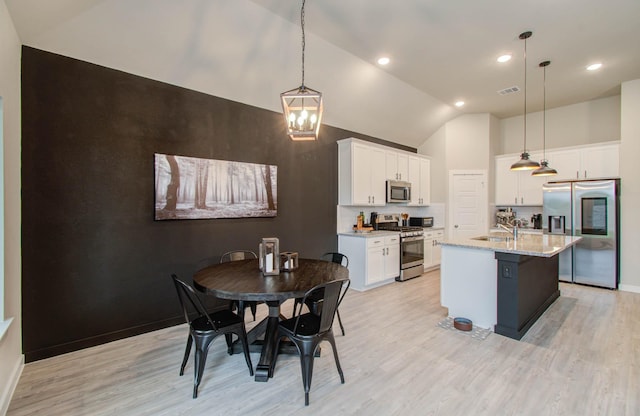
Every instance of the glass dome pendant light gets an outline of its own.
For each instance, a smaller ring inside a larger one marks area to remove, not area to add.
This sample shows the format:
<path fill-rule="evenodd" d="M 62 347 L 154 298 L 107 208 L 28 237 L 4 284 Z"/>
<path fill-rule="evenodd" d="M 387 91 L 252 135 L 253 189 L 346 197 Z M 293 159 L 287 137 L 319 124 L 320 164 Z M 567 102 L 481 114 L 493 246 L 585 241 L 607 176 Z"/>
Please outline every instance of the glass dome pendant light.
<path fill-rule="evenodd" d="M 557 171 L 555 169 L 548 167 L 548 161 L 546 158 L 546 142 L 545 138 L 546 132 L 546 67 L 550 65 L 550 61 L 543 61 L 538 65 L 543 68 L 543 124 L 543 158 L 540 163 L 540 167 L 532 172 L 532 176 L 550 176 L 557 175 Z"/>
<path fill-rule="evenodd" d="M 529 159 L 529 154 L 526 148 L 526 118 L 527 114 L 526 107 L 527 101 L 526 96 L 527 86 L 526 84 L 527 76 L 526 41 L 532 34 L 531 30 L 520 34 L 519 37 L 520 39 L 524 40 L 524 117 L 524 146 L 523 151 L 521 155 L 521 159 L 517 162 L 511 165 L 510 170 L 515 171 L 529 170 L 533 170 L 538 168 L 541 166 L 538 163 Z"/>
<path fill-rule="evenodd" d="M 295 141 L 312 141 L 317 139 L 319 131 L 323 109 L 322 93 L 305 86 L 304 81 L 305 39 L 305 0 L 302 0 L 301 15 L 302 43 L 302 82 L 300 87 L 281 93 L 281 99 L 288 136 Z"/>

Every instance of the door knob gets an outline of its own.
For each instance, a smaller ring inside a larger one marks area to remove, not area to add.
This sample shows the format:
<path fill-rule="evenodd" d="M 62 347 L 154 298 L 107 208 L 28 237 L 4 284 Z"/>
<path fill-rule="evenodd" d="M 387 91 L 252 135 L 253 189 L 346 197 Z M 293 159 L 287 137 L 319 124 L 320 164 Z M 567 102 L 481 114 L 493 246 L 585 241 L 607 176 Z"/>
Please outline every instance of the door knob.
<path fill-rule="evenodd" d="M 457 223 L 455 226 L 454 224 L 454 228 L 458 228 L 458 227 Z"/>

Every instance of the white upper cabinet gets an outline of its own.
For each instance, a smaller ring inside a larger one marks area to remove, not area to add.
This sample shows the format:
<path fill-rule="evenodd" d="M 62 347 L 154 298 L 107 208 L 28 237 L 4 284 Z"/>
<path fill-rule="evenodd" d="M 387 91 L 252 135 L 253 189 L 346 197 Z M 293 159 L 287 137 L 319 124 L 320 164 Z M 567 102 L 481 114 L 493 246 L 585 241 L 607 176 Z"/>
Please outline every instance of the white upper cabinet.
<path fill-rule="evenodd" d="M 393 180 L 404 181 L 408 181 L 408 155 L 394 151 L 386 151 L 386 179 Z"/>
<path fill-rule="evenodd" d="M 603 145 L 586 148 L 582 151 L 582 165 L 583 169 L 582 173 L 587 179 L 618 177 L 619 175 L 619 143 L 615 143 L 616 144 Z"/>
<path fill-rule="evenodd" d="M 424 156 L 411 153 L 376 144 L 369 143 L 358 139 L 351 138 L 338 141 L 338 205 L 365 206 L 382 206 L 386 204 L 386 180 L 398 180 L 410 182 L 412 186 L 412 200 L 410 205 L 430 205 L 430 159 Z"/>
<path fill-rule="evenodd" d="M 430 205 L 430 182 L 431 178 L 430 171 L 430 159 L 424 157 L 414 156 L 409 156 L 408 161 L 409 167 L 408 180 L 412 185 L 411 201 L 409 205 L 424 206 Z"/>
<path fill-rule="evenodd" d="M 531 171 L 514 172 L 510 170 L 510 165 L 518 160 L 519 155 L 504 155 L 495 157 L 495 204 L 500 206 L 511 205 L 525 205 L 535 206 L 542 205 L 542 185 L 549 181 L 576 180 L 615 177 L 619 177 L 619 142 L 609 143 L 551 150 L 546 151 L 549 166 L 557 170 L 558 174 L 554 176 L 545 176 L 539 177 L 531 176 Z M 542 157 L 542 153 L 532 153 L 530 159 L 540 161 Z"/>
<path fill-rule="evenodd" d="M 619 143 L 615 142 L 610 144 L 602 144 L 569 149 L 553 150 L 547 152 L 550 166 L 557 170 L 558 174 L 551 180 L 565 180 L 587 179 L 619 177 Z"/>
<path fill-rule="evenodd" d="M 556 170 L 558 174 L 554 176 L 549 180 L 571 180 L 580 179 L 578 175 L 582 169 L 581 162 L 581 154 L 579 150 L 575 149 L 569 149 L 565 150 L 547 151 L 547 157 L 550 167 Z"/>
<path fill-rule="evenodd" d="M 349 141 L 338 141 L 339 151 L 339 161 L 338 165 L 339 177 L 339 205 L 365 205 L 378 206 L 385 205 L 385 172 L 380 167 L 385 165 L 385 153 L 383 149 Z"/>
<path fill-rule="evenodd" d="M 500 156 L 495 158 L 495 204 L 500 206 L 509 205 L 537 206 L 542 204 L 543 197 L 542 190 L 542 185 L 549 180 L 545 177 L 536 177 L 531 175 L 531 171 L 511 171 L 510 166 L 517 161 L 520 156 L 508 155 L 506 156 Z M 542 153 L 531 153 L 530 160 L 540 161 Z"/>

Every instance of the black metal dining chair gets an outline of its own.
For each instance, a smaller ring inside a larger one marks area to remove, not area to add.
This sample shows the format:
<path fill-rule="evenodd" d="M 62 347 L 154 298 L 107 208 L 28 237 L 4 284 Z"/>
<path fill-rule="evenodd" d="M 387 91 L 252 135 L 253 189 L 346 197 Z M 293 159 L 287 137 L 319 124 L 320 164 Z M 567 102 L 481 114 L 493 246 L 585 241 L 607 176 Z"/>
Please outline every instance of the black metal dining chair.
<path fill-rule="evenodd" d="M 190 354 L 192 344 L 195 343 L 194 385 L 193 392 L 193 398 L 197 398 L 199 387 L 204 369 L 209 348 L 214 339 L 220 335 L 225 335 L 227 347 L 231 348 L 232 334 L 236 334 L 241 342 L 244 351 L 245 359 L 250 371 L 250 376 L 254 374 L 250 356 L 246 331 L 243 318 L 227 309 L 211 313 L 207 313 L 206 309 L 192 287 L 172 273 L 172 277 L 186 321 L 189 325 L 189 335 L 179 375 L 182 376 Z M 196 316 L 193 320 L 190 316 Z"/>
<path fill-rule="evenodd" d="M 302 378 L 305 394 L 305 405 L 309 405 L 309 394 L 312 377 L 314 356 L 319 345 L 323 341 L 327 341 L 331 344 L 336 365 L 342 384 L 344 384 L 344 376 L 340 364 L 332 328 L 338 305 L 346 293 L 350 283 L 350 279 L 341 279 L 318 285 L 306 292 L 292 318 L 280 322 L 278 329 L 278 342 L 275 350 L 278 351 L 280 342 L 286 337 L 295 344 L 300 355 Z M 323 304 L 319 314 L 310 312 L 303 314 L 302 311 L 308 297 L 317 292 L 324 293 Z M 275 359 L 273 365 L 275 366 Z"/>
<path fill-rule="evenodd" d="M 220 259 L 220 263 L 249 259 L 256 259 L 257 257 L 256 253 L 252 251 L 246 250 L 236 250 L 234 251 L 230 251 L 223 254 Z M 250 308 L 254 322 L 256 318 L 257 304 L 261 302 L 254 301 L 232 300 L 230 306 L 233 309 L 237 309 L 239 315 L 244 319 L 245 313 L 245 308 Z"/>
<path fill-rule="evenodd" d="M 318 315 L 322 307 L 323 297 L 324 297 L 320 290 L 318 293 L 311 294 L 307 299 L 305 303 L 311 312 L 312 312 Z M 322 260 L 328 261 L 343 265 L 344 267 L 348 267 L 349 261 L 347 256 L 338 252 L 328 252 L 323 254 L 320 258 Z M 338 321 L 343 336 L 345 335 L 345 331 L 338 308 L 336 310 Z M 295 298 L 294 309 L 302 302 L 302 298 Z"/>

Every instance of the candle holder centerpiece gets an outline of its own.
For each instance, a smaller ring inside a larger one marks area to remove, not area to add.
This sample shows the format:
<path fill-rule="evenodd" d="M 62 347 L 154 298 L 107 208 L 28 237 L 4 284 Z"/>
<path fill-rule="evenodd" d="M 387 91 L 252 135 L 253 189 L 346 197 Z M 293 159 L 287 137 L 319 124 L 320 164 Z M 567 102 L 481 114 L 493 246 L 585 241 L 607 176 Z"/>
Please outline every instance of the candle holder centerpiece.
<path fill-rule="evenodd" d="M 281 274 L 280 273 L 279 239 L 274 237 L 270 238 L 262 238 L 262 241 L 259 246 L 259 266 L 264 276 L 277 275 Z"/>
<path fill-rule="evenodd" d="M 280 255 L 280 270 L 285 271 L 290 271 L 294 270 L 298 268 L 298 252 L 281 252 Z"/>

